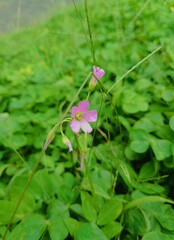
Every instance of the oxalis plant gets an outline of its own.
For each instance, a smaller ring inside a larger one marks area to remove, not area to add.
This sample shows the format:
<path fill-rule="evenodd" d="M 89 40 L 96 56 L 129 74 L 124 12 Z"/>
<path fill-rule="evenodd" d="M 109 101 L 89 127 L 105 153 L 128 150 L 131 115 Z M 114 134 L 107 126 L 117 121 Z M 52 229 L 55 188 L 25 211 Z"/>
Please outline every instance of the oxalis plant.
<path fill-rule="evenodd" d="M 99 67 L 93 65 L 93 71 L 87 77 L 76 95 L 71 103 L 67 109 L 66 113 L 63 115 L 65 116 L 71 107 L 82 88 L 87 82 L 92 74 L 92 77 L 89 83 L 89 89 L 88 94 L 86 99 L 79 102 L 78 106 L 73 106 L 71 110 L 71 116 L 64 118 L 60 121 L 52 128 L 48 134 L 44 145 L 42 149 L 41 154 L 36 163 L 23 190 L 10 220 L 7 230 L 10 226 L 20 205 L 26 191 L 38 167 L 38 166 L 42 159 L 49 145 L 55 137 L 57 129 L 59 130 L 62 136 L 62 142 L 69 148 L 69 152 L 73 152 L 73 147 L 68 137 L 63 133 L 62 126 L 65 123 L 70 123 L 69 126 L 79 142 L 80 149 L 79 150 L 81 162 L 79 163 L 80 167 L 84 174 L 88 174 L 87 178 L 88 177 L 91 185 L 91 189 L 95 197 L 94 188 L 89 174 L 87 161 L 85 161 L 88 148 L 87 143 L 87 135 L 91 133 L 93 129 L 92 128 L 89 123 L 97 121 L 98 114 L 96 110 L 89 110 L 89 99 L 90 95 L 94 90 L 96 86 L 98 81 L 102 78 L 105 73 L 105 71 Z M 7 231 L 6 231 L 3 238 L 4 240 L 6 237 Z M 81 129 L 85 134 L 81 137 L 82 133 L 80 131 Z M 79 138 L 80 137 L 80 141 Z"/>
<path fill-rule="evenodd" d="M 96 56 L 88 9 L 87 0 L 84 0 L 85 14 L 87 22 L 88 34 L 85 33 L 85 29 L 82 23 L 83 32 L 86 36 L 93 64 L 93 68 L 84 81 L 59 120 L 48 133 L 41 132 L 46 136 L 40 155 L 27 170 L 22 168 L 11 181 L 12 193 L 6 198 L 10 200 L 0 200 L 0 235 L 2 240 L 44 240 L 74 239 L 79 240 L 141 240 L 149 240 L 160 239 L 170 240 L 174 239 L 174 211 L 172 207 L 174 202 L 167 197 L 167 190 L 159 182 L 168 179 L 168 173 L 162 164 L 162 160 L 167 166 L 172 167 L 171 155 L 172 134 L 166 123 L 169 117 L 171 130 L 173 126 L 173 120 L 170 107 L 167 108 L 165 123 L 163 123 L 162 114 L 153 107 L 151 112 L 147 112 L 147 102 L 143 99 L 145 90 L 149 102 L 153 96 L 149 97 L 152 85 L 148 79 L 142 79 L 137 87 L 141 92 L 137 94 L 135 86 L 124 80 L 142 64 L 151 60 L 152 56 L 163 50 L 164 46 L 159 46 L 132 66 L 106 89 L 103 81 L 104 79 L 107 87 L 109 63 L 106 67 L 96 63 Z M 67 147 L 63 154 L 64 166 L 58 160 L 55 168 L 51 170 L 41 166 L 47 153 L 52 156 L 52 147 L 57 139 L 62 141 Z M 165 89 L 161 82 L 157 90 L 150 95 L 155 95 L 153 101 L 158 101 L 160 88 L 162 89 L 163 99 L 170 105 L 173 94 L 172 86 Z M 129 24 L 130 28 L 146 7 L 150 1 L 146 2 Z M 73 2 L 81 23 L 81 18 L 74 0 Z M 100 97 L 100 101 L 95 100 L 96 92 Z M 100 128 L 100 122 L 107 127 Z M 100 106 L 106 102 L 106 108 Z M 165 169 L 162 175 L 159 169 Z M 14 149 L 20 158 L 20 153 Z M 112 96 L 113 89 L 117 89 Z M 94 141 L 97 135 L 97 143 Z M 66 161 L 68 157 L 72 160 Z M 94 106 L 93 98 L 96 102 Z"/>
<path fill-rule="evenodd" d="M 160 204 L 164 202 L 173 204 L 174 203 L 170 200 L 160 196 L 144 196 L 138 193 L 132 201 L 126 200 L 119 196 L 114 196 L 112 193 L 110 197 L 102 189 L 98 189 L 93 181 L 89 167 L 89 155 L 90 149 L 88 146 L 88 136 L 92 134 L 93 129 L 90 123 L 95 123 L 94 128 L 98 120 L 98 112 L 95 110 L 90 110 L 90 101 L 91 93 L 95 90 L 96 86 L 101 84 L 100 80 L 105 74 L 105 70 L 97 66 L 93 66 L 93 71 L 89 73 L 76 95 L 74 97 L 60 121 L 58 121 L 48 134 L 39 157 L 30 173 L 29 177 L 13 211 L 4 235 L 2 239 L 17 239 L 23 236 L 23 239 L 44 239 L 44 233 L 48 227 L 48 230 L 50 235 L 49 239 L 66 239 L 69 233 L 73 238 L 78 240 L 93 239 L 101 239 L 105 240 L 110 239 L 121 239 L 121 233 L 124 227 L 125 221 L 129 221 L 127 224 L 139 225 L 135 221 L 137 216 L 143 219 L 144 223 L 140 223 L 140 229 L 147 229 L 149 233 L 142 239 L 150 239 L 158 237 L 166 237 L 167 235 L 153 231 L 150 232 L 150 221 L 146 215 L 146 210 L 148 210 L 148 205 L 153 204 L 149 208 L 151 212 L 162 205 Z M 78 170 L 83 174 L 84 180 L 89 186 L 83 188 L 89 191 L 81 191 L 82 210 L 80 210 L 78 205 L 75 205 L 71 208 L 82 217 L 85 218 L 85 222 L 80 223 L 75 219 L 67 215 L 63 217 L 63 212 L 66 212 L 65 206 L 55 202 L 55 217 L 46 220 L 38 214 L 24 218 L 22 221 L 11 234 L 8 234 L 15 217 L 19 214 L 18 211 L 28 189 L 43 157 L 49 146 L 55 138 L 57 132 L 61 132 L 62 141 L 68 148 L 69 152 L 73 154 L 73 145 L 70 140 L 70 137 L 65 135 L 64 130 L 64 123 L 66 127 L 71 129 L 71 133 L 75 136 L 77 143 L 80 160 Z M 136 187 L 136 183 L 132 183 L 132 178 L 130 175 L 128 166 L 123 163 L 117 163 L 118 172 L 127 179 L 128 182 Z M 87 97 L 74 106 L 73 105 L 77 97 L 89 80 Z M 115 183 L 116 179 L 112 179 L 112 175 L 110 175 L 113 188 Z M 163 211 L 170 211 L 171 209 L 166 205 Z M 30 222 L 34 221 L 38 229 Z M 70 110 L 71 110 L 70 116 L 67 116 Z M 114 150 L 108 146 L 111 152 Z M 136 230 L 137 226 L 131 228 Z M 157 212 L 157 217 L 159 217 Z"/>

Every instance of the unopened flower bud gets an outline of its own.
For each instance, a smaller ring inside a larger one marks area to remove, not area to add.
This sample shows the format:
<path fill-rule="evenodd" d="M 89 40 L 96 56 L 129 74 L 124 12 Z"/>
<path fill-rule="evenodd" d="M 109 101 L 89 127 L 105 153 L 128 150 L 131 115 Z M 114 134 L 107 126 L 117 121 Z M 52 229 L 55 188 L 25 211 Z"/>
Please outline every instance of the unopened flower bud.
<path fill-rule="evenodd" d="M 69 139 L 63 134 L 62 135 L 62 142 L 66 145 L 68 146 L 70 152 L 74 151 L 73 150 L 72 145 Z"/>
<path fill-rule="evenodd" d="M 47 136 L 44 146 L 45 151 L 47 149 L 49 144 L 51 143 L 55 136 L 55 128 L 54 128 L 51 130 L 50 131 Z"/>
<path fill-rule="evenodd" d="M 94 78 L 92 78 L 89 84 L 89 92 L 93 92 L 93 89 L 94 91 L 96 84 L 97 86 L 97 81 L 93 81 L 92 79 Z"/>
<path fill-rule="evenodd" d="M 106 72 L 102 69 L 96 66 L 93 66 L 93 75 L 91 80 L 89 84 L 89 90 L 91 93 L 94 89 L 97 83 L 97 81 L 101 79 L 105 73 Z"/>

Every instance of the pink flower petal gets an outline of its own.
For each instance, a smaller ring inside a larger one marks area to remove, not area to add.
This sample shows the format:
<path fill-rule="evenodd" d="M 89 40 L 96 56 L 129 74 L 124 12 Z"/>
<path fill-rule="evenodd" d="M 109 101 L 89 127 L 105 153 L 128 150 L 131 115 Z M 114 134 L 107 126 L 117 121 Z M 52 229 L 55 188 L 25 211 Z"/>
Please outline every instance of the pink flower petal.
<path fill-rule="evenodd" d="M 93 122 L 97 121 L 97 115 L 98 115 L 96 110 L 93 110 L 86 112 L 84 116 L 84 119 L 88 122 Z"/>
<path fill-rule="evenodd" d="M 97 78 L 98 79 L 102 78 L 105 73 L 106 72 L 102 69 L 96 66 L 93 66 L 93 72 L 94 74 Z"/>
<path fill-rule="evenodd" d="M 87 121 L 84 120 L 80 122 L 80 126 L 85 133 L 91 133 L 92 131 L 92 129 L 90 125 Z"/>
<path fill-rule="evenodd" d="M 89 102 L 86 100 L 84 100 L 80 102 L 77 108 L 78 108 L 77 111 L 82 112 L 82 113 L 87 111 L 89 107 Z"/>
<path fill-rule="evenodd" d="M 73 118 L 74 117 L 76 113 L 78 108 L 75 106 L 73 106 L 72 109 L 71 117 Z"/>
<path fill-rule="evenodd" d="M 73 119 L 70 125 L 71 128 L 73 132 L 78 133 L 80 130 L 81 125 L 80 122 L 75 119 Z"/>

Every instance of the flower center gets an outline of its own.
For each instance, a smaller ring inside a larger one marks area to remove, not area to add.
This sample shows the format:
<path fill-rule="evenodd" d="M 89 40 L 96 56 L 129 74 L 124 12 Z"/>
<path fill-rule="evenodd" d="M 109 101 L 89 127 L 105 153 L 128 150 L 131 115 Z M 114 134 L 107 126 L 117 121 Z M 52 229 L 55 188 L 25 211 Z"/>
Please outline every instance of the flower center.
<path fill-rule="evenodd" d="M 81 121 L 84 117 L 84 114 L 81 112 L 76 112 L 75 117 L 75 118 L 77 121 Z"/>

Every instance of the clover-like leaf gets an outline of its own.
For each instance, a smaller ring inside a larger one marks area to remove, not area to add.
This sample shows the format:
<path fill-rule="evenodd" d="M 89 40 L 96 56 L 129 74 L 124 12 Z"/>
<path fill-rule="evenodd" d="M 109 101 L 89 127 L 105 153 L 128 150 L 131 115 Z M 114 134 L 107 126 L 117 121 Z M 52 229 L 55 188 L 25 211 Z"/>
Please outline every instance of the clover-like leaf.
<path fill-rule="evenodd" d="M 171 151 L 171 142 L 165 139 L 158 139 L 152 138 L 150 142 L 152 149 L 155 155 L 156 159 L 160 161 L 165 159 L 171 156 L 172 152 Z"/>
<path fill-rule="evenodd" d="M 149 146 L 150 142 L 150 136 L 145 130 L 139 129 L 135 129 L 137 130 L 133 130 L 130 134 L 131 144 L 130 142 L 130 147 L 134 152 L 138 153 L 142 153 L 146 152 Z"/>

